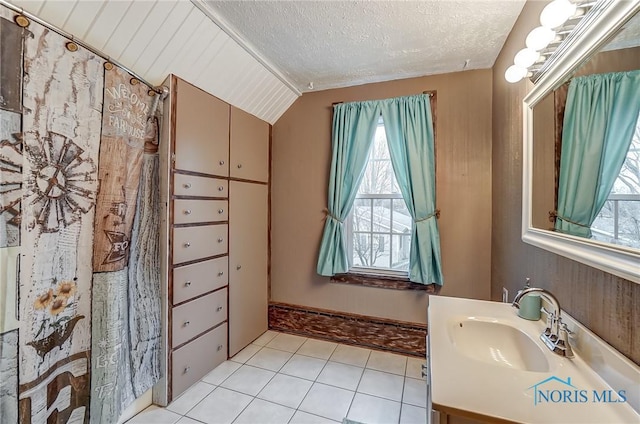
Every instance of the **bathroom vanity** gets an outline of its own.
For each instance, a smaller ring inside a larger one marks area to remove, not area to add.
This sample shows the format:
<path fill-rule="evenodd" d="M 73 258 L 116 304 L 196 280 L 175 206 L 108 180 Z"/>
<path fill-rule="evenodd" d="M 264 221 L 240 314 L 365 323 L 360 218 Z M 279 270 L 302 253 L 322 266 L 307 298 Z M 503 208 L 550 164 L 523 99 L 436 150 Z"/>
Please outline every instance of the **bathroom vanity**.
<path fill-rule="evenodd" d="M 545 330 L 544 320 L 530 321 L 518 317 L 517 311 L 511 304 L 467 299 L 431 296 L 428 309 L 429 334 L 427 350 L 428 400 L 433 410 L 440 412 L 440 422 L 477 422 L 501 422 L 588 423 L 625 423 L 640 422 L 640 368 L 565 313 L 563 319 L 570 331 L 574 357 L 570 359 L 553 352 L 543 343 L 540 336 Z"/>

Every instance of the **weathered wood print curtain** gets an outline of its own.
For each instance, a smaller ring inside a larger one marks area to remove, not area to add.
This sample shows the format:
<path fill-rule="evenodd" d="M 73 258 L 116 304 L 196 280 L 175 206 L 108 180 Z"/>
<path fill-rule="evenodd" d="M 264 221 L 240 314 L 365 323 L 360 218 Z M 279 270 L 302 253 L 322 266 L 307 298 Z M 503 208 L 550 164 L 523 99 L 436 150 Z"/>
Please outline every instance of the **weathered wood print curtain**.
<path fill-rule="evenodd" d="M 27 423 L 115 423 L 125 407 L 154 384 L 160 376 L 159 363 L 160 321 L 158 254 L 157 120 L 158 95 L 117 67 L 85 49 L 68 45 L 70 41 L 32 21 L 24 30 L 13 23 L 14 13 L 0 6 L 0 204 L 0 249 L 20 245 L 20 321 L 17 339 L 14 331 L 0 335 L 0 421 Z"/>

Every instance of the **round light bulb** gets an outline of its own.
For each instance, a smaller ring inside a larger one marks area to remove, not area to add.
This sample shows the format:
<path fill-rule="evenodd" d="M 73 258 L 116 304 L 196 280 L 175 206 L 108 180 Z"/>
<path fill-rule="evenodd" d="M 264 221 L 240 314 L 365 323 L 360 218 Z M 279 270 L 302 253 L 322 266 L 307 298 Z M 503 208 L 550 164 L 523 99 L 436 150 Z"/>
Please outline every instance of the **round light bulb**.
<path fill-rule="evenodd" d="M 546 47 L 554 40 L 556 33 L 552 30 L 546 27 L 541 26 L 533 29 L 528 35 L 526 39 L 526 46 L 536 51 L 540 51 Z"/>
<path fill-rule="evenodd" d="M 521 50 L 515 55 L 514 60 L 514 64 L 518 66 L 523 68 L 527 68 L 533 65 L 540 57 L 540 53 L 530 48 L 526 48 Z"/>
<path fill-rule="evenodd" d="M 511 83 L 515 83 L 526 77 L 528 72 L 527 69 L 516 65 L 511 65 L 505 72 L 505 79 Z"/>
<path fill-rule="evenodd" d="M 576 13 L 577 5 L 567 0 L 554 0 L 545 7 L 541 13 L 540 18 L 540 22 L 542 26 L 552 29 L 558 28 Z"/>

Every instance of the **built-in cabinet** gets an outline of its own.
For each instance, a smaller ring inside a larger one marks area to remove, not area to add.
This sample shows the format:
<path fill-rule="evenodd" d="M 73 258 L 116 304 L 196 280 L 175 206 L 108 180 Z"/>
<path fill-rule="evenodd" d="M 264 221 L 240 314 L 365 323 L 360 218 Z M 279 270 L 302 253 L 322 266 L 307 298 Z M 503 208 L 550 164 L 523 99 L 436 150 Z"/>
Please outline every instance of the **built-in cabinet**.
<path fill-rule="evenodd" d="M 163 405 L 168 404 L 219 364 L 245 347 L 267 329 L 268 228 L 269 124 L 220 100 L 177 77 L 171 75 L 165 83 L 169 88 L 169 96 L 164 105 L 164 121 L 161 148 L 161 171 L 162 203 L 165 209 L 161 235 L 164 249 L 162 259 L 164 285 L 163 302 L 165 351 L 163 380 L 154 388 L 154 402 Z"/>
<path fill-rule="evenodd" d="M 229 355 L 233 356 L 267 329 L 267 311 L 268 295 L 267 286 L 268 248 L 267 244 L 268 224 L 268 190 L 267 185 L 235 181 L 230 182 L 231 219 L 230 224 L 230 252 L 229 257 L 230 265 L 229 288 L 230 293 L 229 316 Z"/>

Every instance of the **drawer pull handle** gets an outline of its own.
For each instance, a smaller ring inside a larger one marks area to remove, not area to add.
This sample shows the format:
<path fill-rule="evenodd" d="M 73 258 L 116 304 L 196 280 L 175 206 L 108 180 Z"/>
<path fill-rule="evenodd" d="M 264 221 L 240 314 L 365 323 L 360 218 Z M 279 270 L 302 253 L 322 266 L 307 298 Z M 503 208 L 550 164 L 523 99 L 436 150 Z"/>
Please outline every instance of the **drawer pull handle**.
<path fill-rule="evenodd" d="M 239 169 L 243 168 L 242 167 L 242 164 L 238 164 L 237 167 Z"/>
<path fill-rule="evenodd" d="M 221 166 L 225 164 L 225 162 L 226 161 L 222 160 L 220 161 L 219 162 L 220 167 Z"/>
<path fill-rule="evenodd" d="M 188 366 L 184 368 L 184 374 L 190 373 L 189 372 L 191 368 L 192 367 Z"/>
<path fill-rule="evenodd" d="M 190 325 L 190 321 L 185 321 L 184 323 L 184 327 L 188 327 Z"/>
<path fill-rule="evenodd" d="M 220 192 L 224 191 L 224 187 L 223 186 L 219 186 L 218 189 L 218 191 L 222 191 Z"/>
<path fill-rule="evenodd" d="M 191 246 L 190 242 L 185 242 L 184 245 L 185 248 L 189 248 Z"/>
<path fill-rule="evenodd" d="M 218 345 L 217 347 L 217 351 L 218 351 L 222 350 L 223 346 L 224 345 Z"/>
<path fill-rule="evenodd" d="M 224 274 L 224 272 L 223 271 L 219 271 L 218 274 L 218 276 L 223 276 Z"/>
<path fill-rule="evenodd" d="M 184 186 L 183 187 L 186 189 L 192 188 L 191 187 L 191 183 L 186 183 L 182 185 Z"/>
<path fill-rule="evenodd" d="M 192 283 L 190 282 L 192 281 L 186 281 L 184 284 L 185 287 L 190 287 Z"/>
<path fill-rule="evenodd" d="M 223 308 L 222 306 L 218 306 L 216 309 L 216 312 L 220 312 Z"/>
<path fill-rule="evenodd" d="M 186 215 L 189 215 L 193 212 L 189 209 L 187 209 L 182 212 Z"/>
<path fill-rule="evenodd" d="M 224 213 L 224 209 L 219 209 L 218 212 L 220 214 Z"/>
<path fill-rule="evenodd" d="M 236 269 L 239 270 L 243 267 L 241 265 L 237 265 Z"/>
<path fill-rule="evenodd" d="M 217 239 L 218 243 L 222 243 L 224 240 L 222 237 Z"/>

